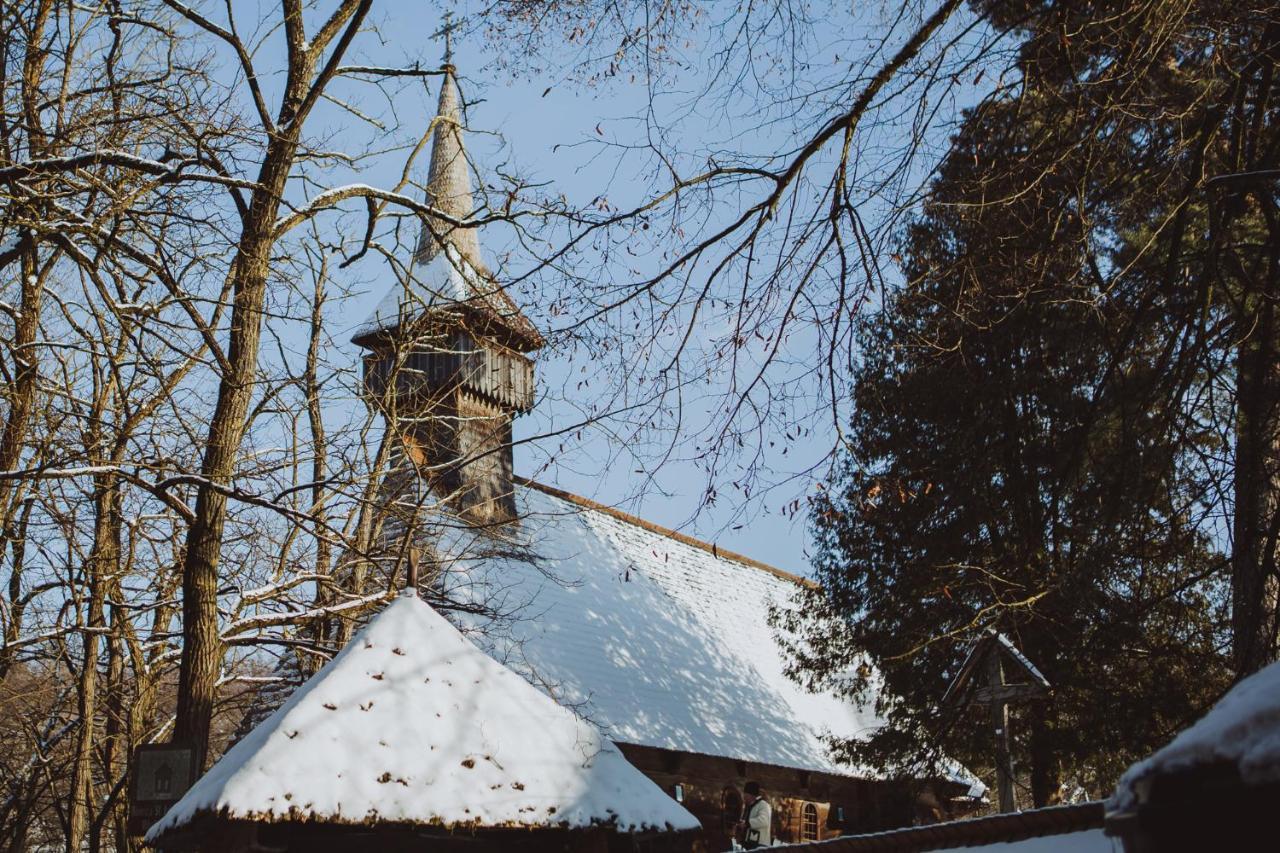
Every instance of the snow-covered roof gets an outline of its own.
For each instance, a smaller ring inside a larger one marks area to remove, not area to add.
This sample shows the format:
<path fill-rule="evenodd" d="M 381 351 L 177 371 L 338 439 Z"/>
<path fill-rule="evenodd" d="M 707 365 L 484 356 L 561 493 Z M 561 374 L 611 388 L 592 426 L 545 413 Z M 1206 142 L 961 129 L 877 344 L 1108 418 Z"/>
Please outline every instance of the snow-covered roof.
<path fill-rule="evenodd" d="M 477 623 L 485 648 L 563 702 L 578 708 L 618 742 L 843 775 L 876 777 L 875 771 L 834 762 L 824 738 L 863 738 L 884 724 L 874 712 L 832 694 L 811 694 L 785 676 L 787 658 L 769 623 L 770 607 L 790 608 L 800 579 L 709 547 L 607 508 L 534 483 L 515 488 L 520 521 L 521 558 L 474 554 L 470 546 L 442 546 L 457 562 L 448 576 L 452 594 L 524 611 L 526 616 L 500 631 Z M 975 796 L 983 792 L 980 782 L 956 768 Z"/>
<path fill-rule="evenodd" d="M 1107 808 L 1121 812 L 1132 807 L 1138 802 L 1138 789 L 1147 778 L 1214 764 L 1233 764 L 1246 785 L 1280 782 L 1280 663 L 1274 663 L 1238 683 L 1201 719 L 1175 737 L 1168 745 L 1129 768 L 1120 780 Z"/>
<path fill-rule="evenodd" d="M 1008 654 L 1024 669 L 1026 673 L 1034 682 L 1047 689 L 1052 687 L 1045 677 L 1022 653 L 1005 634 L 996 632 L 994 636 Z"/>
<path fill-rule="evenodd" d="M 596 728 L 559 705 L 475 647 L 442 616 L 412 595 L 397 599 L 373 619 L 328 665 L 299 688 L 288 701 L 222 757 L 148 833 L 149 842 L 207 812 L 234 819 L 318 821 L 332 823 L 398 822 L 468 828 L 613 826 L 622 831 L 697 829 L 697 820 L 630 764 Z"/>
<path fill-rule="evenodd" d="M 415 264 L 411 270 L 412 278 L 408 285 L 393 287 L 377 305 L 372 313 L 354 330 L 353 339 L 397 328 L 402 322 L 416 317 L 432 309 L 451 306 L 466 302 L 472 295 L 485 289 L 480 275 L 452 244 L 446 244 L 444 250 L 435 254 L 426 264 Z"/>
<path fill-rule="evenodd" d="M 1033 694 L 1052 689 L 1050 683 L 1040 671 L 1023 655 L 1006 635 L 988 627 L 970 646 L 957 674 L 942 697 L 941 703 L 946 706 L 957 697 L 969 697 L 969 689 L 975 674 L 987 660 L 990 653 L 1002 653 L 1020 669 L 1029 682 L 1013 682 L 1030 689 Z"/>

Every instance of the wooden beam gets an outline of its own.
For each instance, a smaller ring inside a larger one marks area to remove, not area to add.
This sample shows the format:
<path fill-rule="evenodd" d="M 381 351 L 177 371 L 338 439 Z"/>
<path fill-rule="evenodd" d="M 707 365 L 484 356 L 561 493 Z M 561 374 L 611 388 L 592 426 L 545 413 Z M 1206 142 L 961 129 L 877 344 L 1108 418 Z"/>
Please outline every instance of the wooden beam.
<path fill-rule="evenodd" d="M 978 703 L 989 704 L 993 702 L 1009 702 L 1034 698 L 1044 695 L 1047 691 L 1038 684 L 1014 683 L 1012 684 L 1003 684 L 998 687 L 987 686 L 979 688 L 974 692 L 973 701 Z"/>
<path fill-rule="evenodd" d="M 987 659 L 987 688 L 994 698 L 989 702 L 995 745 L 996 774 L 1000 813 L 1006 813 L 1015 811 L 1014 794 L 1012 784 L 1012 766 L 1009 723 L 1008 701 L 997 697 L 1005 686 L 1001 656 L 997 654 L 990 654 Z"/>

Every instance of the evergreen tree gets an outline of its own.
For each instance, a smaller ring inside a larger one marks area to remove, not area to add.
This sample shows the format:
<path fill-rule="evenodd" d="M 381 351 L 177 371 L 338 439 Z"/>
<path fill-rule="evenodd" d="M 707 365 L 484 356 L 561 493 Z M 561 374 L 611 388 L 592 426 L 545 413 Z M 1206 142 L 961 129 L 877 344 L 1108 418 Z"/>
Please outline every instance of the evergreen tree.
<path fill-rule="evenodd" d="M 812 509 L 820 546 L 808 634 L 797 668 L 813 680 L 836 680 L 863 649 L 873 664 L 842 683 L 854 693 L 879 671 L 895 701 L 886 709 L 891 727 L 850 750 L 866 761 L 912 761 L 932 743 L 977 766 L 991 755 L 984 725 L 950 716 L 936 705 L 975 631 L 993 625 L 1011 635 L 1056 686 L 1050 699 L 1021 708 L 1018 729 L 1036 804 L 1050 802 L 1066 773 L 1100 795 L 1121 767 L 1157 746 L 1213 699 L 1226 683 L 1276 658 L 1280 581 L 1280 141 L 1276 70 L 1280 54 L 1280 8 L 1271 3 L 977 0 L 972 5 L 1017 44 L 1016 63 L 993 94 L 966 115 L 924 211 L 902 240 L 909 284 L 866 323 L 847 460 Z"/>
<path fill-rule="evenodd" d="M 1072 241 L 1087 256 L 1098 285 L 1098 302 L 1117 303 L 1122 322 L 1109 342 L 1120 361 L 1147 357 L 1159 372 L 1148 403 L 1188 445 L 1213 431 L 1221 445 L 1203 460 L 1205 473 L 1213 477 L 1229 553 L 1232 607 L 1232 664 L 1239 678 L 1276 659 L 1280 646 L 1280 315 L 1280 80 L 1280 4 L 1260 3 L 1183 2 L 978 0 L 975 5 L 996 27 L 1010 29 L 1020 40 L 1017 86 L 986 104 L 1034 131 L 1023 135 L 1017 148 L 978 151 L 988 184 L 1002 182 L 1010 198 L 1070 175 L 1062 190 L 1074 196 L 1083 215 L 1078 230 L 1053 234 L 1053 242 Z"/>
<path fill-rule="evenodd" d="M 1208 503 L 1193 451 L 1215 450 L 1207 437 L 1192 443 L 1172 427 L 1157 360 L 1165 341 L 1155 325 L 1133 330 L 1131 292 L 1103 292 L 1090 242 L 1077 237 L 1093 228 L 1094 204 L 1078 192 L 1085 169 L 1031 143 L 1047 132 L 1024 103 L 988 103 L 968 117 L 940 174 L 930 203 L 903 240 L 908 285 L 863 325 L 866 352 L 858 370 L 846 461 L 813 505 L 819 589 L 811 594 L 797 670 L 811 680 L 838 683 L 853 695 L 883 677 L 881 709 L 891 724 L 863 743 L 846 744 L 852 758 L 881 766 L 904 766 L 945 753 L 973 767 L 990 766 L 993 748 L 985 718 L 937 705 L 972 641 L 988 626 L 1005 632 L 1045 674 L 1054 687 L 1050 697 L 1015 708 L 1017 744 L 1037 806 L 1055 801 L 1066 778 L 1100 795 L 1127 764 L 1163 743 L 1219 693 L 1226 682 L 1224 560 L 1201 517 Z M 863 655 L 875 666 L 849 667 Z M 1115 161 L 1117 179 L 1127 164 Z"/>

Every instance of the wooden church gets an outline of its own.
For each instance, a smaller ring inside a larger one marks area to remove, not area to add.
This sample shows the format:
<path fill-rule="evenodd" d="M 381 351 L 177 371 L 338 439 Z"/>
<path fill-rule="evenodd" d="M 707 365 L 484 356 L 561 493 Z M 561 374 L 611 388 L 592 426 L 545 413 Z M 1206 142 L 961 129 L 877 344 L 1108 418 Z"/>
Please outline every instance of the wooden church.
<path fill-rule="evenodd" d="M 385 585 L 400 570 L 408 547 L 430 555 L 424 590 L 464 605 L 450 618 L 495 658 L 600 729 L 631 763 L 700 821 L 705 850 L 726 850 L 742 807 L 741 786 L 756 779 L 773 805 L 775 839 L 812 840 L 902 826 L 972 804 L 984 793 L 981 784 L 959 766 L 940 779 L 887 780 L 871 768 L 851 767 L 832 760 L 828 738 L 858 738 L 883 724 L 874 714 L 834 695 L 811 695 L 785 677 L 788 658 L 769 623 L 770 607 L 787 608 L 804 579 L 561 490 L 517 476 L 512 463 L 512 420 L 534 406 L 535 354 L 544 339 L 486 267 L 477 230 L 456 225 L 477 216 L 463 132 L 461 101 L 452 65 L 444 66 L 426 198 L 442 215 L 424 226 L 408 280 L 394 288 L 352 338 L 363 350 L 367 399 L 384 416 L 392 460 L 382 483 L 374 523 L 385 560 L 346 573 L 354 594 Z"/>

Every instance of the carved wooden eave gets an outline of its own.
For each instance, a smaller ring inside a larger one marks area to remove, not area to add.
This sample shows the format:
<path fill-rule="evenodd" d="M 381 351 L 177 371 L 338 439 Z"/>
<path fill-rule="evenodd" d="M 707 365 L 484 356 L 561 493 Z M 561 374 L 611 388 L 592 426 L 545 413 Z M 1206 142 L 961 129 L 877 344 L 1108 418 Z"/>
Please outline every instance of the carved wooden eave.
<path fill-rule="evenodd" d="M 371 394 L 382 401 L 383 408 L 389 411 L 403 411 L 429 401 L 440 401 L 442 392 L 457 388 L 467 392 L 505 411 L 525 413 L 532 409 L 535 397 L 534 363 L 523 354 L 490 342 L 483 343 L 464 329 L 455 329 L 427 345 L 407 347 L 394 355 L 375 353 L 366 358 L 366 387 Z M 393 389 L 397 399 L 394 407 L 386 396 Z"/>

